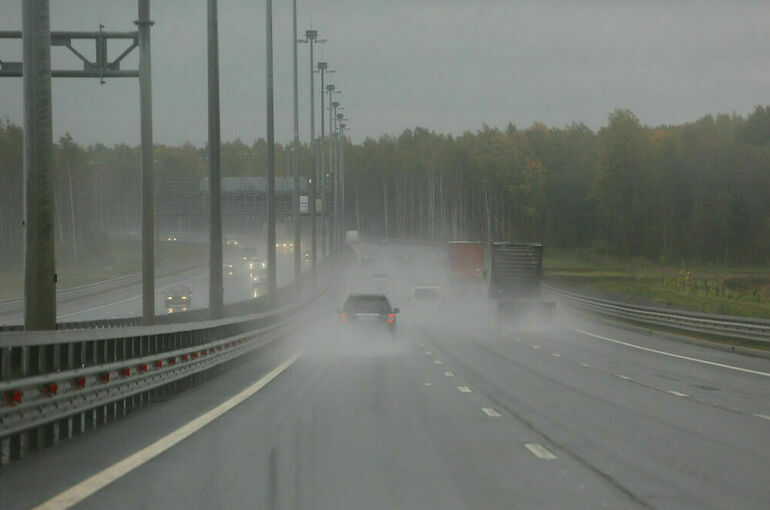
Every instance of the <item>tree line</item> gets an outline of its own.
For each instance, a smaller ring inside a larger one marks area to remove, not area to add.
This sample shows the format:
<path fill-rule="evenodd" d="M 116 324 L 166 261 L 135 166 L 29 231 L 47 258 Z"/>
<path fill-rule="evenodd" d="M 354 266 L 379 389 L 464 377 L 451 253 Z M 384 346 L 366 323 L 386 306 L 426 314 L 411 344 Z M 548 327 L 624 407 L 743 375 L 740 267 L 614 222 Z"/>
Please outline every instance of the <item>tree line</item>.
<path fill-rule="evenodd" d="M 750 115 L 708 115 L 690 123 L 652 127 L 643 125 L 631 111 L 619 109 L 610 113 L 607 125 L 595 132 L 582 123 L 553 128 L 537 123 L 523 130 L 511 124 L 504 129 L 486 127 L 454 137 L 420 128 L 355 144 L 345 140 L 347 229 L 359 229 L 363 235 L 402 238 L 541 241 L 548 246 L 585 249 L 624 256 L 641 256 L 669 263 L 684 262 L 753 263 L 770 261 L 770 107 L 758 106 Z M 98 249 L 108 230 L 138 230 L 140 222 L 139 148 L 125 145 L 79 145 L 67 134 L 54 144 L 57 255 L 77 261 L 83 252 Z M 18 260 L 21 254 L 22 176 L 22 129 L 7 121 L 0 121 L 0 255 L 5 260 Z M 207 176 L 207 150 L 189 143 L 176 147 L 157 145 L 154 151 L 155 185 L 169 189 Z M 222 167 L 224 176 L 264 176 L 267 145 L 262 139 L 250 144 L 237 140 L 222 145 Z M 291 145 L 276 146 L 276 175 L 290 175 Z M 309 176 L 311 153 L 306 143 L 298 148 L 302 175 Z"/>

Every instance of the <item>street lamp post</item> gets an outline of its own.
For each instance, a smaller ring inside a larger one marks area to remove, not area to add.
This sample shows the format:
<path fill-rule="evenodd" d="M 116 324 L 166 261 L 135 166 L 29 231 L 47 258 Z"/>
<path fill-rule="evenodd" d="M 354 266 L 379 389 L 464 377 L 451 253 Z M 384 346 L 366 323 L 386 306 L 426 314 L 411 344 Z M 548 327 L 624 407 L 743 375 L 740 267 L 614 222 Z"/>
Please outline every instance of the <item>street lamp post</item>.
<path fill-rule="evenodd" d="M 314 79 L 314 43 L 321 43 L 326 41 L 323 39 L 318 39 L 318 34 L 317 30 L 306 30 L 305 35 L 305 39 L 298 39 L 297 42 L 302 43 L 309 43 L 310 47 L 310 136 L 311 158 L 311 172 L 312 178 L 309 187 L 309 211 L 311 218 L 311 271 L 314 290 L 316 289 L 317 265 L 317 244 L 316 205 L 316 195 L 315 191 L 317 184 L 317 179 L 315 133 L 315 105 L 314 94 L 315 90 Z"/>
<path fill-rule="evenodd" d="M 340 138 L 339 155 L 339 183 L 340 205 L 340 225 L 342 238 L 340 243 L 344 242 L 344 237 L 346 229 L 345 200 L 345 180 L 344 153 L 346 122 L 340 122 L 339 127 Z"/>
<path fill-rule="evenodd" d="M 216 319 L 221 318 L 223 307 L 223 282 L 221 192 L 220 147 L 221 143 L 220 130 L 219 73 L 218 56 L 218 25 L 217 0 L 207 0 L 208 62 L 208 127 L 209 145 L 208 149 L 209 169 L 209 306 L 210 319 Z"/>
<path fill-rule="evenodd" d="M 299 279 L 301 271 L 301 228 L 299 204 L 299 196 L 300 192 L 299 183 L 298 151 L 299 143 L 298 93 L 298 77 L 297 26 L 297 0 L 293 0 L 293 114 L 293 132 L 294 138 L 292 158 L 293 170 L 293 212 L 294 234 L 294 277 L 296 282 Z"/>
<path fill-rule="evenodd" d="M 267 202 L 268 224 L 267 247 L 268 279 L 268 293 L 272 296 L 276 290 L 276 250 L 275 239 L 276 235 L 275 214 L 275 168 L 274 125 L 273 68 L 272 0 L 266 0 L 266 42 L 267 106 Z"/>
<path fill-rule="evenodd" d="M 323 213 L 323 226 L 326 223 L 327 204 L 326 181 L 326 171 L 324 167 L 325 162 L 324 153 L 324 140 L 325 136 L 324 131 L 325 127 L 324 114 L 325 116 L 324 94 L 325 89 L 334 89 L 334 85 L 331 84 L 324 86 L 324 73 L 331 73 L 336 72 L 332 69 L 328 69 L 327 62 L 319 62 L 318 67 L 321 77 L 321 88 L 320 92 L 321 102 L 321 135 L 319 147 L 320 147 L 321 180 L 320 183 L 322 191 L 322 199 L 324 206 Z M 322 229 L 322 252 L 326 255 L 325 225 Z M 331 136 L 331 132 L 328 134 Z"/>

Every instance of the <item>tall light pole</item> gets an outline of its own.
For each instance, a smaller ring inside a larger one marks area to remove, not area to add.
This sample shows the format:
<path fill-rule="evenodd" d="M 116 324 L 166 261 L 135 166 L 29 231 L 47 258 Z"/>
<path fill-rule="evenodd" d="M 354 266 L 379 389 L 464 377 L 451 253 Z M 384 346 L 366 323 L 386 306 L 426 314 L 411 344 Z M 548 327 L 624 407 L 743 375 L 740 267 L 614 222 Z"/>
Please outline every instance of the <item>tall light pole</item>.
<path fill-rule="evenodd" d="M 220 130 L 219 74 L 218 55 L 218 25 L 217 0 L 208 0 L 207 4 L 208 64 L 208 129 L 209 145 L 208 149 L 209 175 L 209 304 L 210 319 L 216 319 L 222 317 L 223 305 L 223 276 L 222 243 L 221 185 L 220 150 L 221 141 Z"/>
<path fill-rule="evenodd" d="M 346 126 L 346 122 L 340 122 L 339 127 L 340 138 L 339 155 L 339 183 L 340 205 L 340 223 L 341 235 L 340 244 L 344 243 L 346 228 L 345 203 L 345 183 L 344 179 L 345 175 L 344 158 L 345 134 Z M 347 121 L 347 119 L 343 119 L 342 120 Z"/>
<path fill-rule="evenodd" d="M 327 199 L 326 186 L 326 171 L 324 167 L 325 162 L 323 151 L 324 151 L 325 125 L 324 116 L 325 112 L 324 99 L 325 87 L 334 89 L 334 85 L 324 85 L 324 74 L 336 72 L 332 69 L 328 69 L 327 62 L 318 62 L 318 70 L 321 76 L 321 87 L 320 91 L 321 103 L 321 136 L 319 144 L 320 152 L 320 172 L 321 178 L 319 182 L 322 190 L 323 215 L 322 226 L 322 253 L 326 254 L 326 228 L 325 228 L 327 208 L 326 197 Z"/>
<path fill-rule="evenodd" d="M 330 140 L 330 170 L 333 178 L 332 185 L 333 183 L 334 216 L 333 216 L 335 236 L 335 246 L 337 242 L 339 234 L 338 221 L 338 201 L 337 159 L 337 135 L 336 131 L 337 113 L 337 108 L 342 109 L 338 101 L 332 101 L 332 94 L 335 90 L 330 90 L 330 107 L 329 130 L 334 136 Z M 335 92 L 340 95 L 340 89 Z"/>
<path fill-rule="evenodd" d="M 293 169 L 293 199 L 294 247 L 294 278 L 296 282 L 299 279 L 301 271 L 301 228 L 299 204 L 299 196 L 300 192 L 299 181 L 298 151 L 299 143 L 298 88 L 297 14 L 297 0 L 293 0 L 293 67 L 293 132 L 294 138 L 292 159 Z"/>
<path fill-rule="evenodd" d="M 276 290 L 276 251 L 275 240 L 276 236 L 275 213 L 275 168 L 274 125 L 273 66 L 272 0 L 266 0 L 266 54 L 267 100 L 267 204 L 268 222 L 267 245 L 268 281 L 268 293 L 272 296 Z"/>
<path fill-rule="evenodd" d="M 311 173 L 312 177 L 309 189 L 309 210 L 311 218 L 311 271 L 314 289 L 316 288 L 317 250 L 316 202 L 317 170 L 316 164 L 315 125 L 315 118 L 314 95 L 315 91 L 314 78 L 314 43 L 318 42 L 321 43 L 326 41 L 323 39 L 318 39 L 318 31 L 310 29 L 305 31 L 305 39 L 299 39 L 298 42 L 303 43 L 309 43 L 310 47 L 310 136 L 311 158 Z"/>

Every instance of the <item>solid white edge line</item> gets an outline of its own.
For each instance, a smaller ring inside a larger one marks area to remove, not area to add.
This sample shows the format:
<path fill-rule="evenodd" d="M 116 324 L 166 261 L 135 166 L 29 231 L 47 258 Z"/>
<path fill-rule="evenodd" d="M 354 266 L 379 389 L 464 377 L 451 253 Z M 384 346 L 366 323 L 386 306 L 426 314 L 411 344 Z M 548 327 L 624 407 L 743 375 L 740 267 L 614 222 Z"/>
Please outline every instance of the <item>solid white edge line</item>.
<path fill-rule="evenodd" d="M 676 358 L 690 361 L 729 369 L 762 376 L 770 377 L 770 373 L 724 364 L 700 359 L 658 350 L 606 337 L 578 329 L 573 330 L 575 331 L 602 340 L 637 349 L 663 355 Z"/>
<path fill-rule="evenodd" d="M 546 460 L 553 460 L 557 458 L 556 456 L 540 444 L 530 443 L 526 443 L 525 446 L 532 454 L 541 459 Z"/>
<path fill-rule="evenodd" d="M 267 374 L 250 386 L 221 404 L 146 447 L 94 475 L 35 507 L 31 510 L 60 510 L 67 509 L 75 505 L 174 446 L 241 403 L 259 391 L 293 364 L 303 354 L 300 352 L 290 357 Z"/>
<path fill-rule="evenodd" d="M 770 415 L 769 415 L 758 413 L 754 414 L 753 415 L 753 416 L 759 418 L 770 421 Z"/>
<path fill-rule="evenodd" d="M 487 415 L 491 417 L 501 417 L 500 413 L 498 412 L 493 408 L 482 408 L 482 411 Z"/>

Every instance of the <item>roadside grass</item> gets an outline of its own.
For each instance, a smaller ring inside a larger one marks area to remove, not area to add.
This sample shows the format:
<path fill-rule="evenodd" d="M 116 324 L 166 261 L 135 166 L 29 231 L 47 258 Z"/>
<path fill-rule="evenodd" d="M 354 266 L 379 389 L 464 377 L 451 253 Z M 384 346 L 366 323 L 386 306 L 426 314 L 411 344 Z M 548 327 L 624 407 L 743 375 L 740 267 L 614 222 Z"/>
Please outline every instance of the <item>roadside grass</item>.
<path fill-rule="evenodd" d="M 544 262 L 545 281 L 595 295 L 641 304 L 675 307 L 710 313 L 766 318 L 770 318 L 770 267 L 730 267 L 715 265 L 664 266 L 641 258 L 624 259 L 607 256 L 596 256 L 586 251 L 555 250 L 546 254 Z"/>
<path fill-rule="evenodd" d="M 90 252 L 82 256 L 80 264 L 73 264 L 69 255 L 57 254 L 58 289 L 67 289 L 140 272 L 141 268 L 141 243 L 129 241 L 108 241 L 96 252 Z M 157 255 L 160 267 L 191 263 L 196 261 L 205 262 L 208 254 L 208 245 L 192 243 L 169 243 L 163 242 Z M 0 273 L 0 300 L 22 297 L 24 276 L 22 267 L 14 267 L 4 266 Z"/>

